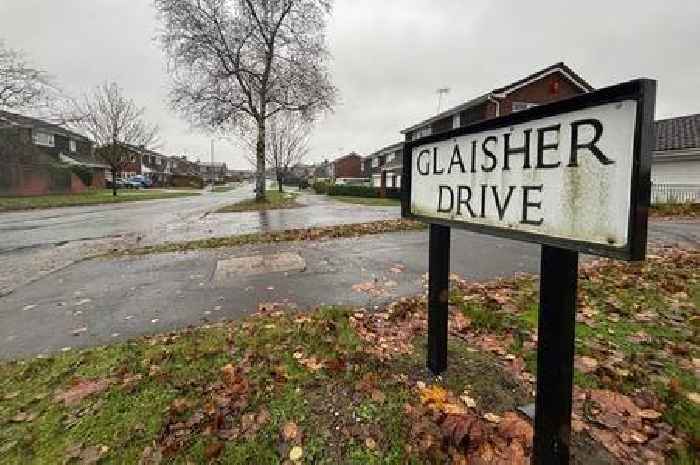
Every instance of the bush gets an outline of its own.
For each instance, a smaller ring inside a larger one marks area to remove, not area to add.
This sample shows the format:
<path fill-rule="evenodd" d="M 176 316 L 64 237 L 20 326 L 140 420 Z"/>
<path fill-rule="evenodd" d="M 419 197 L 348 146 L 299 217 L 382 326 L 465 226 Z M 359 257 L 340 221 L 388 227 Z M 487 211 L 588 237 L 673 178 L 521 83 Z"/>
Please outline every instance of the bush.
<path fill-rule="evenodd" d="M 328 192 L 329 184 L 324 181 L 320 181 L 322 182 L 317 182 L 313 183 L 312 187 L 314 191 L 318 194 L 327 194 Z"/>
<path fill-rule="evenodd" d="M 336 196 L 348 196 L 372 198 L 378 198 L 380 195 L 380 189 L 376 187 L 349 185 L 334 185 L 328 187 L 327 195 Z"/>

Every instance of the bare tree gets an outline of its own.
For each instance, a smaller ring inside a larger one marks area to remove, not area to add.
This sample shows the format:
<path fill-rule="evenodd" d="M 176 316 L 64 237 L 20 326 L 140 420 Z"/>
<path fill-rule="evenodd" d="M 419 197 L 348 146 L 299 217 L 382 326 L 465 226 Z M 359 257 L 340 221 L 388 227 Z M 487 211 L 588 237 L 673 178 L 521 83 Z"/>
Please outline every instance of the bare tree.
<path fill-rule="evenodd" d="M 144 118 L 144 108 L 138 107 L 132 99 L 125 96 L 121 88 L 115 83 L 105 83 L 95 88 L 91 94 L 86 94 L 80 99 L 74 101 L 72 126 L 88 135 L 97 144 L 96 153 L 99 158 L 109 165 L 112 176 L 113 195 L 117 196 L 116 180 L 128 164 L 135 162 L 128 157 L 128 146 L 151 148 L 158 144 L 158 127 L 147 123 Z"/>
<path fill-rule="evenodd" d="M 325 42 L 326 19 L 331 7 L 331 0 L 153 0 L 163 25 L 160 38 L 164 51 L 168 55 L 173 73 L 172 106 L 197 124 L 216 130 L 245 127 L 252 123 L 256 134 L 255 156 L 257 173 L 256 186 L 256 200 L 263 200 L 265 196 L 266 142 L 266 121 L 277 113 L 288 111 L 299 112 L 309 119 L 321 111 L 330 109 L 335 102 L 336 90 L 331 82 L 327 68 L 328 54 Z"/>
<path fill-rule="evenodd" d="M 50 77 L 46 72 L 31 65 L 23 53 L 6 47 L 4 42 L 0 41 L 0 109 L 25 109 L 32 108 L 45 103 L 45 97 L 54 90 Z"/>
<path fill-rule="evenodd" d="M 311 131 L 311 125 L 309 121 L 297 114 L 289 112 L 278 113 L 269 119 L 266 131 L 266 164 L 274 170 L 279 192 L 283 192 L 283 182 L 293 168 L 300 164 L 309 153 L 309 142 Z M 255 167 L 257 160 L 253 157 L 248 157 L 248 161 Z M 255 142 L 248 140 L 247 145 L 254 146 Z"/>

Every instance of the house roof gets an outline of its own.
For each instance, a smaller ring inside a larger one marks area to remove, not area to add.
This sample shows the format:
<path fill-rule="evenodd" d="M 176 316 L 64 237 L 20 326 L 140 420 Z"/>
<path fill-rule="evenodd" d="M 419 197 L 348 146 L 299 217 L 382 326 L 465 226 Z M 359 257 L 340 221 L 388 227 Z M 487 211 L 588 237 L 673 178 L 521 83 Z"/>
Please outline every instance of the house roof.
<path fill-rule="evenodd" d="M 464 110 L 475 107 L 482 104 L 491 98 L 498 97 L 502 97 L 516 90 L 534 80 L 536 80 L 556 72 L 560 72 L 576 85 L 586 92 L 589 92 L 595 89 L 588 82 L 583 79 L 563 62 L 559 62 L 554 64 L 529 75 L 519 80 L 495 89 L 436 115 L 401 131 L 404 134 L 433 123 L 434 122 L 458 113 Z"/>
<path fill-rule="evenodd" d="M 352 152 L 344 156 L 342 156 L 332 161 L 331 163 L 336 163 L 345 159 L 357 157 L 362 158 L 360 155 L 355 152 Z"/>
<path fill-rule="evenodd" d="M 94 158 L 89 156 L 85 156 L 78 153 L 71 153 L 67 155 L 63 153 L 59 155 L 62 162 L 72 165 L 81 165 L 90 168 L 95 168 L 106 169 L 110 166 Z"/>
<path fill-rule="evenodd" d="M 91 141 L 86 137 L 73 131 L 67 129 L 59 125 L 47 122 L 40 119 L 0 110 L 0 126 L 35 128 L 74 139 L 89 142 Z"/>
<path fill-rule="evenodd" d="M 700 114 L 689 115 L 656 121 L 656 151 L 700 149 Z"/>
<path fill-rule="evenodd" d="M 375 158 L 388 151 L 394 151 L 398 150 L 403 146 L 403 142 L 399 142 L 384 147 L 371 154 L 364 158 L 368 159 Z"/>

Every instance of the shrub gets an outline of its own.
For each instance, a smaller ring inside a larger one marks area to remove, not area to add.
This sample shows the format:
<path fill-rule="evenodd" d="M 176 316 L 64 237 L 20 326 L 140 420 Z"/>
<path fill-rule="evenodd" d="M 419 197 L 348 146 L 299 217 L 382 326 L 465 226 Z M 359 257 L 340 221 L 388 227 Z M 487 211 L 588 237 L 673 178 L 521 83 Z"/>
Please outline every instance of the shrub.
<path fill-rule="evenodd" d="M 328 195 L 335 196 L 348 196 L 372 198 L 378 198 L 380 195 L 380 189 L 376 187 L 349 185 L 334 185 L 328 187 Z"/>
<path fill-rule="evenodd" d="M 314 191 L 318 194 L 327 194 L 328 192 L 329 185 L 328 183 L 324 181 L 319 181 L 321 182 L 317 182 L 313 183 L 312 187 Z"/>

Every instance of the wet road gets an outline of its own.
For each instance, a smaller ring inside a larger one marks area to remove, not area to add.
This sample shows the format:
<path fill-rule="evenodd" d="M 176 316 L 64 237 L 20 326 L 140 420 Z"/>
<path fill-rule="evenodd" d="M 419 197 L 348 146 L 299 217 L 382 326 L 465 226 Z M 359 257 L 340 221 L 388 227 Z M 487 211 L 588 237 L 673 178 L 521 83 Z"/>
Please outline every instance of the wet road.
<path fill-rule="evenodd" d="M 337 240 L 245 246 L 236 248 L 116 259 L 93 259 L 72 265 L 57 273 L 52 273 L 0 299 L 0 357 L 6 358 L 59 351 L 63 349 L 91 346 L 213 321 L 239 318 L 255 310 L 259 302 L 289 302 L 305 307 L 327 304 L 350 304 L 371 307 L 398 296 L 417 294 L 424 289 L 424 277 L 427 270 L 427 231 L 419 231 Z M 521 272 L 537 272 L 539 267 L 539 246 L 455 230 L 452 235 L 451 270 L 469 279 L 486 279 Z M 221 275 L 222 264 L 244 257 L 279 256 L 292 255 L 303 261 L 304 267 L 286 271 L 263 269 L 256 275 L 237 271 Z M 680 243 L 686 246 L 700 246 L 700 223 L 676 223 L 665 222 L 651 224 L 650 241 L 663 244 Z M 353 284 L 372 283 L 361 287 L 372 292 L 353 289 Z"/>
<path fill-rule="evenodd" d="M 303 194 L 298 201 L 305 206 L 296 209 L 228 214 L 210 214 L 217 208 L 253 197 L 252 185 L 246 184 L 226 193 L 205 193 L 200 196 L 106 205 L 62 208 L 0 214 L 0 260 L 2 264 L 0 271 L 0 296 L 10 293 L 18 287 L 84 259 L 113 248 L 206 238 L 274 230 L 371 221 L 399 217 L 398 208 L 364 208 L 332 201 L 323 196 Z"/>

